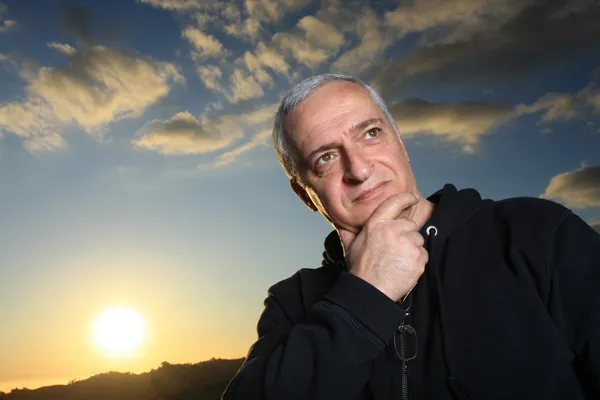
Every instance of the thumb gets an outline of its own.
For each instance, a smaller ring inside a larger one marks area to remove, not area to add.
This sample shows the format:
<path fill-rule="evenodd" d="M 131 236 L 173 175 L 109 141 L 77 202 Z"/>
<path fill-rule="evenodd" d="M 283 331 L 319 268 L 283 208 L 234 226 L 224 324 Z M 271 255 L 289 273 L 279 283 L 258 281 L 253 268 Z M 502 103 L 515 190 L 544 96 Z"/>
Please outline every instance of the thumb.
<path fill-rule="evenodd" d="M 338 234 L 344 250 L 344 255 L 347 255 L 352 244 L 356 237 L 356 234 L 342 228 L 338 228 Z"/>

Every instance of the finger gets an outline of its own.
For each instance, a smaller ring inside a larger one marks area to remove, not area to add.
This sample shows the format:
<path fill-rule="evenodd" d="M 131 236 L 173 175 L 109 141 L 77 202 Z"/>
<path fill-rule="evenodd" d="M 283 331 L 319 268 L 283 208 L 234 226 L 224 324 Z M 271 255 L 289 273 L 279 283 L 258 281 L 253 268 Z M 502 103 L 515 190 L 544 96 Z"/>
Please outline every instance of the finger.
<path fill-rule="evenodd" d="M 397 234 L 405 234 L 409 232 L 417 233 L 421 238 L 424 243 L 424 238 L 418 231 L 418 225 L 412 220 L 404 217 L 400 217 L 390 221 L 382 221 L 379 226 L 386 225 L 393 226 L 394 232 Z M 421 241 L 416 236 L 416 241 Z"/>
<path fill-rule="evenodd" d="M 375 210 L 365 225 L 377 224 L 382 221 L 397 219 L 405 209 L 417 203 L 418 201 L 417 197 L 413 194 L 409 192 L 405 192 L 390 197 L 381 203 Z"/>
<path fill-rule="evenodd" d="M 421 252 L 421 259 L 422 265 L 426 265 L 429 259 L 429 254 L 425 248 L 422 247 L 420 248 Z"/>
<path fill-rule="evenodd" d="M 338 234 L 342 243 L 344 250 L 344 254 L 347 255 L 349 251 L 350 247 L 352 243 L 355 239 L 356 238 L 356 234 L 342 228 L 338 228 Z"/>
<path fill-rule="evenodd" d="M 411 230 L 405 233 L 405 234 L 410 241 L 412 243 L 417 246 L 422 247 L 424 244 L 424 239 L 422 235 L 417 231 L 413 230 Z"/>

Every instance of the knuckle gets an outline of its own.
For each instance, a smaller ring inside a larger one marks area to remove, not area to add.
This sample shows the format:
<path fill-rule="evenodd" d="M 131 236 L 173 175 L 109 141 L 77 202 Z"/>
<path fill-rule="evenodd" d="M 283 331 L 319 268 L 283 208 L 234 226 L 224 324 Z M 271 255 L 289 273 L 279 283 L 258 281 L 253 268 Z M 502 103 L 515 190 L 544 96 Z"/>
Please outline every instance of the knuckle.
<path fill-rule="evenodd" d="M 394 228 L 393 225 L 384 223 L 379 225 L 379 232 L 383 237 L 387 238 L 392 236 L 394 232 Z"/>
<path fill-rule="evenodd" d="M 416 230 L 417 226 L 417 224 L 412 220 L 406 218 L 402 218 L 399 220 L 401 223 L 402 229 L 406 230 L 407 231 L 412 231 Z"/>
<path fill-rule="evenodd" d="M 414 249 L 413 253 L 413 257 L 416 263 L 417 263 L 421 260 L 422 256 L 422 254 L 419 248 L 415 246 Z"/>

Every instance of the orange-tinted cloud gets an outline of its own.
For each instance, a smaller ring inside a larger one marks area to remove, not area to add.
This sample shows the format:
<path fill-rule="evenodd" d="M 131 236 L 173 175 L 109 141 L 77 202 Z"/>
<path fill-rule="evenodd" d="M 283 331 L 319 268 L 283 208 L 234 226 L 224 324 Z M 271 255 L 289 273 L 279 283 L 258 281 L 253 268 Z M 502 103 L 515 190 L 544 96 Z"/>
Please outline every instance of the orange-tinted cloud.
<path fill-rule="evenodd" d="M 145 128 L 138 132 L 138 138 L 133 141 L 134 145 L 143 149 L 156 151 L 165 154 L 195 154 L 215 152 L 224 149 L 247 136 L 251 137 L 249 142 L 242 145 L 243 149 L 233 149 L 219 157 L 221 164 L 225 160 L 229 162 L 242 153 L 247 151 L 261 143 L 265 143 L 264 124 L 270 122 L 275 112 L 275 105 L 264 105 L 249 112 L 237 114 L 225 114 L 217 118 L 209 118 L 205 116 L 196 117 L 187 112 L 181 112 L 175 115 L 170 120 L 154 120 Z"/>
<path fill-rule="evenodd" d="M 144 149 L 157 151 L 164 154 L 186 154 L 211 152 L 225 147 L 242 137 L 242 132 L 238 130 L 231 130 L 221 129 L 218 121 L 212 121 L 205 117 L 196 118 L 188 112 L 179 112 L 170 119 L 165 121 L 155 120 L 145 129 L 141 137 L 133 141 L 134 145 Z"/>
<path fill-rule="evenodd" d="M 395 103 L 389 108 L 393 117 L 397 122 L 399 130 L 402 136 L 412 136 L 418 134 L 432 134 L 460 144 L 465 152 L 473 152 L 481 136 L 485 134 L 493 128 L 513 117 L 514 107 L 508 103 L 494 102 L 468 102 L 446 103 L 433 103 L 418 99 L 411 99 Z"/>
<path fill-rule="evenodd" d="M 104 128 L 113 121 L 140 115 L 150 106 L 169 93 L 174 83 L 184 80 L 173 64 L 155 61 L 136 54 L 128 54 L 101 46 L 93 46 L 88 52 L 73 54 L 68 65 L 59 68 L 45 67 L 34 69 L 24 67 L 20 70 L 22 77 L 27 80 L 26 97 L 23 101 L 8 103 L 0 106 L 0 130 L 15 134 L 24 138 L 27 149 L 31 151 L 49 150 L 61 147 L 66 143 L 62 135 L 63 129 L 69 125 L 77 125 L 90 134 L 101 135 Z"/>
<path fill-rule="evenodd" d="M 562 173 L 552 177 L 545 191 L 540 197 L 555 199 L 562 202 L 569 207 L 579 208 L 596 207 L 600 206 L 600 165 L 591 166 L 589 165 L 585 165 L 575 170 Z"/>

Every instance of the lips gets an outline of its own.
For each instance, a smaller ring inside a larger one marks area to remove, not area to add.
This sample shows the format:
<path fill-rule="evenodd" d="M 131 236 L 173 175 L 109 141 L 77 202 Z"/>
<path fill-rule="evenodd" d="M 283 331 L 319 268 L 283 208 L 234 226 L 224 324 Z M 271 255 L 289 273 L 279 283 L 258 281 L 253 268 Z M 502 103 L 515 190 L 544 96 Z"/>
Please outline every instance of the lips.
<path fill-rule="evenodd" d="M 383 188 L 383 187 L 389 182 L 385 181 L 379 183 L 372 187 L 361 192 L 354 200 L 354 202 L 359 202 L 373 197 L 381 192 Z"/>

